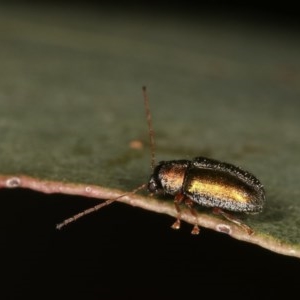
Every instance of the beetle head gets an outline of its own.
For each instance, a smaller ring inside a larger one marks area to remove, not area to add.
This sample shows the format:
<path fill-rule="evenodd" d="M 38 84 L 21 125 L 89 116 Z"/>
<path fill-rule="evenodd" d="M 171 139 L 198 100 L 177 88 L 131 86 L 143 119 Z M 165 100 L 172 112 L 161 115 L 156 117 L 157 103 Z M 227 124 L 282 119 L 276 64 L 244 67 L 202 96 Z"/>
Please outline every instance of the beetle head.
<path fill-rule="evenodd" d="M 150 193 L 155 193 L 155 194 L 163 192 L 163 189 L 160 178 L 159 177 L 160 169 L 161 165 L 159 165 L 155 167 L 154 171 L 149 180 L 147 188 Z"/>

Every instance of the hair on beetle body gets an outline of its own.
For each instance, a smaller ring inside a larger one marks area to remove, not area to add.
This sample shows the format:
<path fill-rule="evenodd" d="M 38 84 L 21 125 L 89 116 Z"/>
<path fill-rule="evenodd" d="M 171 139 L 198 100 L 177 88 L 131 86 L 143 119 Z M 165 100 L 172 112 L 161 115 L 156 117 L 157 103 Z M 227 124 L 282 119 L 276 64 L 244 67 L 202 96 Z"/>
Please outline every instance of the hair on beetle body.
<path fill-rule="evenodd" d="M 183 203 L 188 207 L 191 213 L 195 218 L 195 223 L 191 233 L 198 234 L 200 230 L 197 221 L 197 216 L 194 205 L 212 208 L 214 213 L 221 215 L 229 221 L 239 226 L 250 234 L 254 233 L 252 229 L 234 216 L 232 213 L 240 212 L 245 213 L 257 213 L 262 211 L 265 200 L 265 192 L 263 186 L 255 176 L 248 172 L 231 164 L 208 158 L 202 157 L 197 157 L 192 160 L 182 160 L 162 161 L 156 164 L 155 159 L 155 142 L 148 96 L 146 92 L 146 87 L 143 87 L 143 95 L 149 135 L 151 155 L 151 165 L 152 173 L 148 182 L 143 184 L 132 191 L 113 199 L 109 199 L 104 202 L 77 214 L 65 220 L 61 223 L 57 225 L 57 230 L 71 223 L 84 216 L 100 209 L 129 194 L 133 194 L 142 189 L 147 188 L 151 194 L 162 194 L 169 195 L 174 197 L 174 203 L 177 213 L 177 218 L 171 228 L 179 229 L 181 224 L 181 213 L 180 204 Z"/>

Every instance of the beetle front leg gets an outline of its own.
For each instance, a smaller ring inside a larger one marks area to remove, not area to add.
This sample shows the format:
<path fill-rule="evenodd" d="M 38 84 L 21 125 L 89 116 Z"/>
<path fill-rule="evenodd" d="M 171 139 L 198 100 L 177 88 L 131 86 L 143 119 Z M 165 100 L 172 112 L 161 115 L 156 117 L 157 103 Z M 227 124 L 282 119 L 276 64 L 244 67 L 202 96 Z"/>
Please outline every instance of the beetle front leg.
<path fill-rule="evenodd" d="M 180 205 L 182 202 L 184 198 L 184 195 L 181 193 L 180 193 L 176 195 L 174 201 L 175 208 L 177 212 L 177 218 L 176 220 L 171 227 L 172 229 L 176 229 L 176 230 L 180 229 L 181 223 L 180 216 L 181 218 L 181 212 Z"/>

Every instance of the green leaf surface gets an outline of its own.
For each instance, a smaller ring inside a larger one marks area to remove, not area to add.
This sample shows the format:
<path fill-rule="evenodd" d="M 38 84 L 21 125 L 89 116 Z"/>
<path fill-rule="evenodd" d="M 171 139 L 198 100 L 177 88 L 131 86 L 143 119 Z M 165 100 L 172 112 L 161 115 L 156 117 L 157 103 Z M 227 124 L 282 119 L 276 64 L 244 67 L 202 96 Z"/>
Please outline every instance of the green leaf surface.
<path fill-rule="evenodd" d="M 28 9 L 7 6 L 0 9 L 0 154 L 0 187 L 22 186 L 46 192 L 74 193 L 101 198 L 106 198 L 131 190 L 147 181 L 151 172 L 147 130 L 141 91 L 142 84 L 148 86 L 157 147 L 156 160 L 191 159 L 197 156 L 206 156 L 238 165 L 256 175 L 264 184 L 267 195 L 267 202 L 263 213 L 245 218 L 245 222 L 255 230 L 255 235 L 249 236 L 233 226 L 228 232 L 234 237 L 261 245 L 276 252 L 300 257 L 300 191 L 299 187 L 300 169 L 300 100 L 300 39 L 298 34 L 260 24 L 233 23 L 215 18 L 188 19 L 158 15 L 110 12 L 70 11 L 52 8 Z M 119 200 L 151 210 L 176 215 L 172 202 L 135 195 Z M 223 231 L 225 227 L 216 227 L 222 220 L 199 208 L 199 223 L 203 226 Z M 193 218 L 185 211 L 183 219 L 193 224 Z M 130 143 L 136 140 L 144 146 L 137 150 Z"/>

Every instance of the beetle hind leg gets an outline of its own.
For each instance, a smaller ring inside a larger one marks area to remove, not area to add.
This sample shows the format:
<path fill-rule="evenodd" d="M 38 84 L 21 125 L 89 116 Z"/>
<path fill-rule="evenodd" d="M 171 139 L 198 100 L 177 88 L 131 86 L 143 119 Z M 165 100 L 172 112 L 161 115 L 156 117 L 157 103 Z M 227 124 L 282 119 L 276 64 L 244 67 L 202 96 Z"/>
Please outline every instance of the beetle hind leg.
<path fill-rule="evenodd" d="M 213 208 L 213 213 L 216 214 L 221 215 L 227 220 L 237 225 L 242 228 L 250 235 L 252 235 L 254 233 L 253 229 L 248 226 L 245 224 L 240 220 L 234 216 L 229 213 L 228 213 L 223 210 L 219 208 Z"/>

